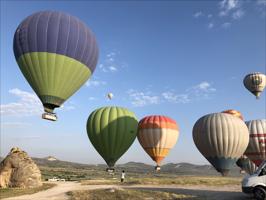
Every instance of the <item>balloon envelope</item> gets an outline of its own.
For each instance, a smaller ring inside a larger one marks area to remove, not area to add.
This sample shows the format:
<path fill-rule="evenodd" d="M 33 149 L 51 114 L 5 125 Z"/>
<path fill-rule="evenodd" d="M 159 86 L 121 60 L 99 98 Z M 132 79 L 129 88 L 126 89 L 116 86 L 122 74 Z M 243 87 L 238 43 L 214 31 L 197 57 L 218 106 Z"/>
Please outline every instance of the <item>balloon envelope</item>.
<path fill-rule="evenodd" d="M 241 119 L 242 120 L 243 120 L 243 116 L 242 116 L 241 112 L 238 111 L 233 109 L 229 109 L 229 110 L 222 111 L 222 113 L 225 113 L 230 114 Z"/>
<path fill-rule="evenodd" d="M 158 116 L 154 115 L 156 116 L 148 116 L 144 118 L 139 122 L 138 129 L 138 133 L 137 137 L 139 142 L 146 152 L 157 164 L 159 166 L 162 160 L 168 155 L 169 151 L 173 148 L 177 141 L 179 134 L 179 130 L 177 125 L 175 121 L 172 119 L 168 117 L 164 116 Z"/>
<path fill-rule="evenodd" d="M 138 122 L 134 113 L 130 111 L 125 108 L 117 107 L 103 107 L 98 109 L 97 109 L 91 113 L 87 121 L 87 133 L 90 140 L 92 144 L 97 151 L 103 158 L 111 169 L 114 166 L 116 162 L 128 149 L 134 141 L 136 137 L 137 132 L 137 128 Z"/>
<path fill-rule="evenodd" d="M 108 93 L 107 96 L 109 100 L 110 98 L 110 101 L 113 97 L 114 96 L 113 93 Z"/>
<path fill-rule="evenodd" d="M 249 138 L 248 130 L 244 122 L 238 118 L 228 114 L 222 113 L 216 113 L 212 114 L 209 114 L 202 117 L 196 122 L 193 128 L 193 139 L 196 146 L 203 156 L 215 167 L 218 172 L 222 173 L 222 175 L 227 175 L 232 166 L 240 156 L 244 153 L 246 149 L 248 144 Z"/>
<path fill-rule="evenodd" d="M 16 60 L 22 73 L 28 82 L 40 99 L 46 112 L 52 113 L 55 108 L 60 106 L 84 84 L 91 75 L 96 67 L 98 56 L 98 49 L 94 35 L 88 27 L 81 21 L 77 18 L 65 13 L 54 11 L 42 11 L 33 14 L 26 18 L 18 27 L 14 35 L 13 48 Z"/>
<path fill-rule="evenodd" d="M 246 124 L 248 128 L 249 132 L 249 138 L 250 136 L 249 143 L 249 144 L 245 152 L 245 155 L 253 162 L 258 166 L 265 160 L 266 160 L 266 119 L 258 119 L 260 120 L 255 120 L 247 121 Z"/>
<path fill-rule="evenodd" d="M 242 156 L 238 159 L 236 163 L 238 167 L 239 167 L 247 173 L 251 175 L 252 174 L 256 171 L 258 167 L 251 161 L 250 160 L 249 158 L 244 155 Z"/>
<path fill-rule="evenodd" d="M 266 78 L 265 74 L 257 72 L 256 72 L 254 73 L 253 73 L 246 75 L 243 81 L 244 85 L 250 92 L 256 96 L 256 98 L 259 98 L 260 95 L 263 91 L 266 85 Z"/>

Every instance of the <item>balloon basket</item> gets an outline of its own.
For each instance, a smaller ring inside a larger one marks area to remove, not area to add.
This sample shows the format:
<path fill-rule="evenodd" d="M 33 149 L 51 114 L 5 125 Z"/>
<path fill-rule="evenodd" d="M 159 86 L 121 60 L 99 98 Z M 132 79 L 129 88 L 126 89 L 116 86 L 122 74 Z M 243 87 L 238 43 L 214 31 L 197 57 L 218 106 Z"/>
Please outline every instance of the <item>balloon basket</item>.
<path fill-rule="evenodd" d="M 161 167 L 157 165 L 155 168 L 155 171 L 158 172 L 161 170 Z"/>
<path fill-rule="evenodd" d="M 52 121 L 57 121 L 57 117 L 55 113 L 43 113 L 42 115 L 42 119 L 44 119 Z"/>
<path fill-rule="evenodd" d="M 114 175 L 115 169 L 113 168 L 106 168 L 106 172 L 110 173 L 108 174 L 110 175 Z"/>

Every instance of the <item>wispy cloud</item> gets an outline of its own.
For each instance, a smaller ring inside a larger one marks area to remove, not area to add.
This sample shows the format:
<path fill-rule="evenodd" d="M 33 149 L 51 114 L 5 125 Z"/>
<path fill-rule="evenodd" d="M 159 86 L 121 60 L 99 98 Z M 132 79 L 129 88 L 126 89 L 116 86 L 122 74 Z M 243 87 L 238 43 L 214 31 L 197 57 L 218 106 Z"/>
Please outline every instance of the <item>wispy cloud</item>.
<path fill-rule="evenodd" d="M 125 62 L 121 61 L 119 57 L 120 53 L 119 51 L 114 50 L 109 53 L 106 54 L 104 59 L 99 65 L 99 69 L 103 71 L 104 72 L 115 72 L 122 68 L 126 67 L 128 65 Z"/>
<path fill-rule="evenodd" d="M 75 109 L 77 108 L 73 105 L 66 104 L 62 105 L 57 109 L 59 110 L 70 111 Z"/>
<path fill-rule="evenodd" d="M 210 29 L 217 28 L 221 27 L 227 29 L 237 22 L 237 20 L 243 19 L 244 17 L 248 17 L 247 13 L 251 8 L 252 3 L 255 6 L 253 6 L 262 17 L 266 17 L 266 0 L 245 0 L 247 1 L 241 0 L 221 0 L 216 4 L 218 8 L 218 12 L 216 13 L 212 13 L 205 10 L 194 13 L 193 16 L 194 18 L 198 18 L 200 17 L 204 19 L 206 24 L 208 24 L 204 26 Z"/>
<path fill-rule="evenodd" d="M 131 103 L 133 106 L 140 107 L 153 104 L 158 104 L 159 102 L 159 96 L 153 95 L 152 96 L 151 92 L 140 92 L 136 90 L 132 89 L 131 89 L 127 91 L 127 95 L 128 94 L 131 101 Z"/>
<path fill-rule="evenodd" d="M 181 104 L 189 103 L 196 100 L 209 99 L 214 92 L 216 92 L 216 90 L 209 82 L 205 81 L 186 89 L 183 93 L 178 93 L 171 90 L 165 91 L 160 94 L 156 94 L 151 92 L 152 91 L 145 92 L 134 90 L 132 89 L 128 91 L 127 92 L 132 105 L 138 107 L 161 103 L 165 102 L 172 103 L 183 103 Z"/>
<path fill-rule="evenodd" d="M 244 11 L 242 9 L 238 9 L 240 10 L 236 10 L 232 15 L 232 18 L 235 19 L 239 19 L 243 17 L 244 15 Z"/>
<path fill-rule="evenodd" d="M 221 0 L 223 1 L 219 2 L 220 9 L 219 16 L 223 17 L 231 15 L 230 16 L 234 19 L 241 19 L 244 15 L 245 13 L 243 9 L 242 8 L 242 2 L 238 0 Z"/>
<path fill-rule="evenodd" d="M 266 6 L 266 0 L 257 0 L 257 5 L 259 5 Z"/>
<path fill-rule="evenodd" d="M 212 29 L 214 27 L 214 23 L 209 23 L 208 26 L 209 29 Z"/>
<path fill-rule="evenodd" d="M 222 24 L 221 27 L 226 29 L 230 27 L 231 25 L 231 23 L 230 22 L 226 22 Z"/>
<path fill-rule="evenodd" d="M 2 122 L 1 125 L 3 128 L 23 128 L 28 127 L 33 125 L 31 123 L 19 122 Z"/>
<path fill-rule="evenodd" d="M 185 92 L 181 94 L 176 93 L 172 92 L 166 92 L 162 93 L 163 99 L 171 103 L 189 103 L 196 100 L 209 99 L 214 92 L 216 92 L 216 90 L 209 82 L 205 81 L 202 82 L 185 90 Z"/>
<path fill-rule="evenodd" d="M 206 81 L 204 81 L 200 83 L 188 89 L 187 88 L 187 93 L 191 100 L 192 99 L 204 99 L 209 98 L 212 93 L 216 92 L 216 89 L 213 87 L 212 87 L 210 83 Z"/>
<path fill-rule="evenodd" d="M 260 13 L 262 17 L 266 17 L 266 0 L 257 0 L 256 4 L 257 6 L 257 8 Z"/>
<path fill-rule="evenodd" d="M 199 84 L 194 86 L 195 87 L 191 87 L 195 90 L 200 90 L 206 92 L 211 92 L 216 91 L 216 89 L 210 86 L 212 85 L 208 82 L 206 81 L 204 81 L 200 83 Z"/>
<path fill-rule="evenodd" d="M 234 10 L 240 6 L 240 4 L 239 0 L 221 0 L 223 1 L 219 2 L 220 10 L 221 8 L 219 15 L 222 16 L 226 16 L 228 15 L 230 11 Z"/>
<path fill-rule="evenodd" d="M 27 116 L 39 115 L 42 113 L 43 107 L 42 109 L 42 104 L 38 97 L 34 94 L 29 92 L 23 91 L 17 88 L 15 88 L 10 90 L 9 89 L 9 93 L 19 98 L 18 101 L 0 105 L 1 115 L 10 116 L 16 116 L 20 117 Z"/>
<path fill-rule="evenodd" d="M 9 93 L 13 95 L 19 99 L 17 101 L 5 104 L 1 104 L 0 107 L 1 115 L 4 116 L 12 116 L 17 117 L 34 116 L 39 115 L 44 112 L 43 111 L 43 106 L 41 102 L 35 93 L 32 93 L 18 89 L 19 88 L 9 89 Z M 75 109 L 74 105 L 70 103 L 61 106 L 58 110 L 62 110 L 67 111 Z"/>
<path fill-rule="evenodd" d="M 167 102 L 174 103 L 189 103 L 190 101 L 188 94 L 175 94 L 175 93 L 171 91 L 166 91 L 168 92 L 163 92 L 162 95 L 163 99 L 167 101 Z"/>
<path fill-rule="evenodd" d="M 91 101 L 93 101 L 97 99 L 96 97 L 89 97 L 88 99 Z"/>
<path fill-rule="evenodd" d="M 203 16 L 203 12 L 201 11 L 199 11 L 193 14 L 194 19 L 195 18 L 198 18 L 202 16 Z"/>
<path fill-rule="evenodd" d="M 106 85 L 106 82 L 105 81 L 95 80 L 89 80 L 84 84 L 88 87 L 96 87 Z"/>

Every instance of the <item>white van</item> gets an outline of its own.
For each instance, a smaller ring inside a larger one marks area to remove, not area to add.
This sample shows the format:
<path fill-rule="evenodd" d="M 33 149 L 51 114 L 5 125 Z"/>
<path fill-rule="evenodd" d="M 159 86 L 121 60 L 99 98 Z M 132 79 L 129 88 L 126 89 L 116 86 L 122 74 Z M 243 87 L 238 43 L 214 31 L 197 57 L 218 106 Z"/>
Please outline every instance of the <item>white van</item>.
<path fill-rule="evenodd" d="M 266 200 L 266 162 L 265 160 L 255 172 L 254 174 L 250 175 L 248 175 L 243 179 L 242 184 L 242 191 L 245 193 L 253 193 L 256 200 Z"/>

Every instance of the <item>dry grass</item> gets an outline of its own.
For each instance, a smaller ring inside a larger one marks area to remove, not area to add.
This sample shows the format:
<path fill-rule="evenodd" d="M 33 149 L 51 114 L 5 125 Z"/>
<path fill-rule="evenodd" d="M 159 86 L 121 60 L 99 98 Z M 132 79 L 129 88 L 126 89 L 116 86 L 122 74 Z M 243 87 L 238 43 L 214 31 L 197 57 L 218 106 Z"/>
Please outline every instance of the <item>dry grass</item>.
<path fill-rule="evenodd" d="M 192 176 L 180 176 L 176 177 L 169 178 L 165 177 L 159 177 L 131 178 L 127 178 L 125 182 L 121 185 L 131 185 L 136 184 L 145 185 L 195 185 L 216 186 L 235 185 L 239 185 L 241 181 L 241 178 L 229 177 L 212 177 Z M 121 184 L 119 179 L 105 179 L 103 180 L 87 180 L 81 181 L 82 186 L 83 185 L 111 185 L 116 184 L 114 185 L 119 185 Z"/>
<path fill-rule="evenodd" d="M 55 186 L 57 184 L 44 183 L 42 186 L 34 188 L 25 188 L 27 189 L 21 188 L 1 188 L 0 191 L 0 199 L 5 198 L 17 196 L 29 194 L 32 194 L 40 191 L 49 189 Z"/>
<path fill-rule="evenodd" d="M 66 193 L 70 196 L 70 200 L 122 200 L 128 200 L 126 199 L 135 200 L 165 200 L 190 199 L 194 199 L 193 196 L 187 195 L 170 193 L 166 192 L 149 191 L 139 190 L 135 190 L 127 189 L 129 190 L 113 189 L 97 189 L 99 190 L 77 191 L 70 192 Z"/>

